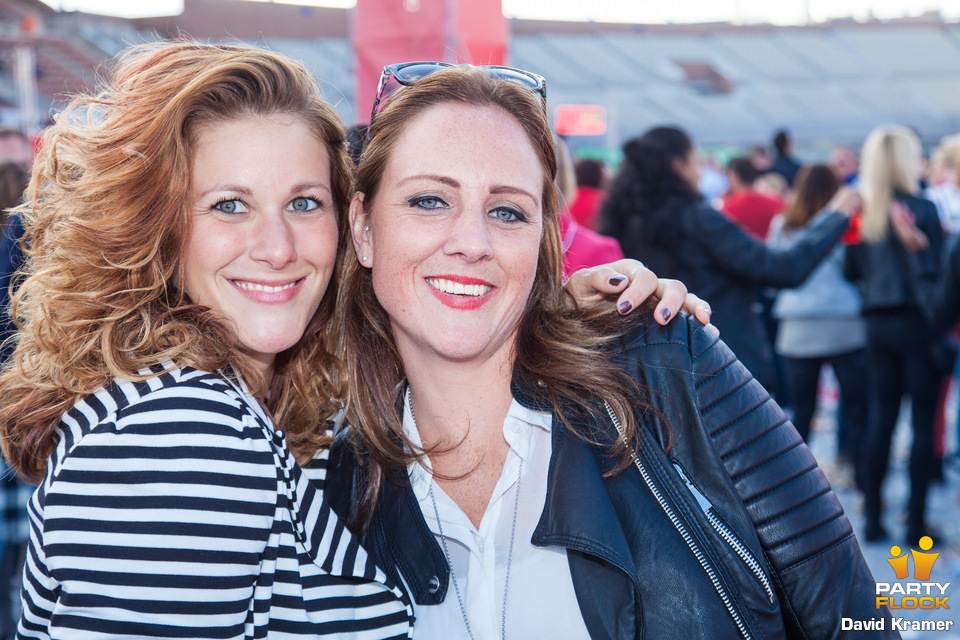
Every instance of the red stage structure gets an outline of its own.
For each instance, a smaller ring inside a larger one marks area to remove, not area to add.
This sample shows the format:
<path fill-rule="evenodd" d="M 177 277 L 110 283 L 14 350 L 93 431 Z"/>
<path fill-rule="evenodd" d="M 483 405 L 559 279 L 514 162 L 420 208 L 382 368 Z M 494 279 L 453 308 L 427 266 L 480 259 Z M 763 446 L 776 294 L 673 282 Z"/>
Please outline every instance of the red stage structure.
<path fill-rule="evenodd" d="M 505 64 L 508 39 L 508 24 L 502 13 L 501 0 L 358 0 L 352 16 L 352 37 L 356 83 L 356 109 L 359 119 L 368 120 L 382 68 L 388 64 L 410 61 L 441 61 L 478 64 Z"/>

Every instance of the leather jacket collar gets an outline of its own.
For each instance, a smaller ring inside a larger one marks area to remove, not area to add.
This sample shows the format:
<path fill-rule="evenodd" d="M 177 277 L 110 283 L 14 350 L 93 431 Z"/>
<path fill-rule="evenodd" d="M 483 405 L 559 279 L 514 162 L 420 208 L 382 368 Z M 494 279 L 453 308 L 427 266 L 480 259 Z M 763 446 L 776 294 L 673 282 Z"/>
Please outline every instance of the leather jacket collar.
<path fill-rule="evenodd" d="M 603 480 L 601 463 L 590 444 L 563 428 L 551 429 L 552 449 L 545 506 L 531 541 L 537 546 L 559 546 L 597 556 L 633 577 L 630 547 L 620 527 L 609 525 L 618 519 Z M 404 470 L 391 472 L 382 488 L 377 513 L 360 538 L 395 582 L 404 585 L 418 605 L 436 605 L 445 599 L 449 582 L 449 569 L 441 549 L 426 523 Z M 354 487 L 358 486 L 360 469 L 353 461 L 353 454 L 342 435 L 332 447 L 327 476 L 328 491 L 336 510 L 350 520 L 356 504 L 347 498 L 354 492 L 334 489 L 329 486 L 347 482 Z M 515 374 L 511 388 L 515 399 L 526 408 L 542 411 L 552 410 L 552 405 L 537 385 Z M 564 505 L 591 504 L 591 517 L 587 518 Z M 558 469 L 563 469 L 563 476 L 579 478 L 578 483 L 560 482 Z"/>

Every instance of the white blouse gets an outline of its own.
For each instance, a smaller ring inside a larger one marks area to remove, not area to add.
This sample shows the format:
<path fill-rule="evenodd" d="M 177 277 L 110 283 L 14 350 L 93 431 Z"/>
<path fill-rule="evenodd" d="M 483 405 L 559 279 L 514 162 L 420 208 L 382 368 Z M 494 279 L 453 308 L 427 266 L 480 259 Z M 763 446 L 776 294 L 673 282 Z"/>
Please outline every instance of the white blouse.
<path fill-rule="evenodd" d="M 523 466 L 507 598 L 505 633 L 507 638 L 543 638 L 588 639 L 589 635 L 579 610 L 565 549 L 557 547 L 535 547 L 531 541 L 545 503 L 551 447 L 552 414 L 527 409 L 513 399 L 503 426 L 503 435 L 510 447 L 502 472 L 478 529 L 424 468 L 415 463 L 407 467 L 413 489 L 427 524 L 442 547 L 437 519 L 438 514 L 467 617 L 475 639 L 501 638 L 505 584 L 520 460 Z M 435 606 L 415 605 L 414 639 L 465 640 L 469 638 L 452 577 L 444 602 Z M 421 440 L 410 412 L 408 391 L 402 424 L 409 439 L 419 447 Z M 436 503 L 436 513 L 430 494 L 431 485 Z"/>

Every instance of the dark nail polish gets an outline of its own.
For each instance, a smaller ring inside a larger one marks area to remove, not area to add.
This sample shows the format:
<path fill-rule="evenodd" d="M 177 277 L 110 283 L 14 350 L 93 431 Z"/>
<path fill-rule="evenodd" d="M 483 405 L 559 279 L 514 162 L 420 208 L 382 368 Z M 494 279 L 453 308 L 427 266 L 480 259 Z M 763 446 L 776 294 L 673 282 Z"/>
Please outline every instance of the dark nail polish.
<path fill-rule="evenodd" d="M 618 309 L 620 314 L 625 314 L 629 312 L 633 307 L 632 303 L 629 301 L 623 301 L 618 305 Z"/>
<path fill-rule="evenodd" d="M 608 281 L 611 286 L 618 286 L 626 280 L 626 276 L 622 275 L 616 275 L 611 277 Z"/>
<path fill-rule="evenodd" d="M 662 319 L 666 322 L 667 320 L 668 322 L 671 317 L 672 313 L 670 309 L 666 308 L 664 308 L 661 312 Z"/>

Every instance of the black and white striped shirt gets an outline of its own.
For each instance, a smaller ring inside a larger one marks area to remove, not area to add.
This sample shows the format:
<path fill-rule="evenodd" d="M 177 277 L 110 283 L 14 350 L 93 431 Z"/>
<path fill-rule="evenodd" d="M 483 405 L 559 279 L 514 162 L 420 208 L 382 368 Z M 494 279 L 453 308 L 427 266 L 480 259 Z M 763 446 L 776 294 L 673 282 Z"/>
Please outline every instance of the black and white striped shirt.
<path fill-rule="evenodd" d="M 373 563 L 323 499 L 323 466 L 307 479 L 293 459 L 284 439 L 248 392 L 221 376 L 182 368 L 139 383 L 119 381 L 76 404 L 61 420 L 59 442 L 49 461 L 46 477 L 29 503 L 31 534 L 22 595 L 24 604 L 18 638 L 301 638 L 305 636 L 371 640 L 410 637 L 413 612 L 405 595 Z"/>

